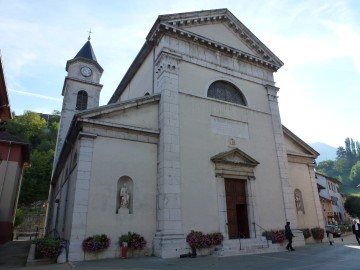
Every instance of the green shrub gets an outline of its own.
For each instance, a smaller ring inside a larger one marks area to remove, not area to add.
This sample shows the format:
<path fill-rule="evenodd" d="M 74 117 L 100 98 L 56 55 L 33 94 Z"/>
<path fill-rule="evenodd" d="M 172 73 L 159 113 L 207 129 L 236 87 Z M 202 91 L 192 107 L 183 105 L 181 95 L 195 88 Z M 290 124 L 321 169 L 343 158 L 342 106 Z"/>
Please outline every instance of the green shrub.
<path fill-rule="evenodd" d="M 271 231 L 264 231 L 262 234 L 262 236 L 266 237 L 267 240 L 272 240 L 272 235 Z"/>
<path fill-rule="evenodd" d="M 60 239 L 48 238 L 44 237 L 46 238 L 40 238 L 35 241 L 36 246 L 35 251 L 35 257 L 36 259 L 49 258 L 57 258 L 60 253 L 61 249 L 61 243 Z"/>
<path fill-rule="evenodd" d="M 20 225 L 24 222 L 24 213 L 22 209 L 18 208 L 17 208 L 15 217 L 15 221 L 14 226 L 16 227 Z"/>

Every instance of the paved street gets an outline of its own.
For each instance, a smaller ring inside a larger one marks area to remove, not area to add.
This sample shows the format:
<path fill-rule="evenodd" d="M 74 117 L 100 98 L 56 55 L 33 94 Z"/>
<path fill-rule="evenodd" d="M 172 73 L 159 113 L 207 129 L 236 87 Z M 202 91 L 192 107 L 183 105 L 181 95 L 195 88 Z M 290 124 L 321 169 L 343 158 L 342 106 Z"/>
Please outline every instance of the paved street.
<path fill-rule="evenodd" d="M 275 270 L 289 269 L 293 270 L 304 269 L 334 270 L 343 269 L 360 269 L 360 247 L 356 242 L 354 236 L 350 235 L 343 238 L 343 242 L 340 238 L 335 238 L 335 244 L 332 246 L 325 242 L 321 244 L 313 244 L 303 247 L 297 248 L 295 252 L 285 252 L 229 257 L 215 257 L 209 256 L 205 257 L 189 258 L 161 259 L 153 257 L 149 257 L 133 259 L 111 259 L 95 261 L 90 261 L 78 263 L 58 264 L 30 267 L 20 267 L 11 269 L 45 270 L 49 269 L 51 270 L 70 269 L 75 268 L 80 269 L 133 270 L 159 270 L 163 269 L 178 270 L 182 269 L 189 270 L 209 269 L 212 270 L 233 270 L 238 269 Z M 1 266 L 0 269 L 7 269 Z"/>

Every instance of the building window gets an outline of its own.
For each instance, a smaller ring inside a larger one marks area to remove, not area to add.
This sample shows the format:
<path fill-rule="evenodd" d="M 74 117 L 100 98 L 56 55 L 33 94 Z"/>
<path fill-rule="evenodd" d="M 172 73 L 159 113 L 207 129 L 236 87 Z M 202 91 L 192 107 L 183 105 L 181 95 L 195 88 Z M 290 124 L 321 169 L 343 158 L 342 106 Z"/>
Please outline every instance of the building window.
<path fill-rule="evenodd" d="M 247 104 L 244 96 L 240 90 L 233 85 L 225 81 L 216 81 L 211 84 L 208 90 L 207 96 L 211 98 L 213 98 L 228 102 L 234 103 L 242 105 L 247 106 Z"/>
<path fill-rule="evenodd" d="M 332 205 L 337 205 L 338 199 L 337 197 L 331 196 Z"/>
<path fill-rule="evenodd" d="M 88 95 L 86 91 L 82 90 L 78 92 L 77 97 L 76 106 L 76 110 L 83 110 L 87 109 Z"/>

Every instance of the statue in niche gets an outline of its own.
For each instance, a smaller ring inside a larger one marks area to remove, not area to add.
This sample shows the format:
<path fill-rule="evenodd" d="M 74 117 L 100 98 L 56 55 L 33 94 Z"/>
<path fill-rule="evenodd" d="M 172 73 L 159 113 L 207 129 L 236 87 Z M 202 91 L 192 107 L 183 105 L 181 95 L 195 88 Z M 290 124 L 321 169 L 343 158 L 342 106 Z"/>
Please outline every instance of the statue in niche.
<path fill-rule="evenodd" d="M 294 194 L 296 207 L 297 212 L 300 212 L 305 213 L 302 199 L 301 191 L 299 190 L 295 190 Z"/>
<path fill-rule="evenodd" d="M 120 208 L 125 208 L 129 209 L 130 196 L 129 192 L 125 183 L 124 183 L 120 190 L 119 194 L 120 198 Z"/>

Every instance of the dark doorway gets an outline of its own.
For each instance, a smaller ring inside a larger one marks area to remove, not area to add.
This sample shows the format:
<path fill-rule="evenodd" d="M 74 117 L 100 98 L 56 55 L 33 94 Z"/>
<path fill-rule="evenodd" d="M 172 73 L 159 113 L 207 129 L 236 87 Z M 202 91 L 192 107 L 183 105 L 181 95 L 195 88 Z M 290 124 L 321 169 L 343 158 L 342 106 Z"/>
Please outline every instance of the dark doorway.
<path fill-rule="evenodd" d="M 229 239 L 245 238 L 249 238 L 249 233 L 248 218 L 246 198 L 246 182 L 242 180 L 234 179 L 225 179 L 225 187 L 226 197 L 227 211 L 228 225 Z"/>

